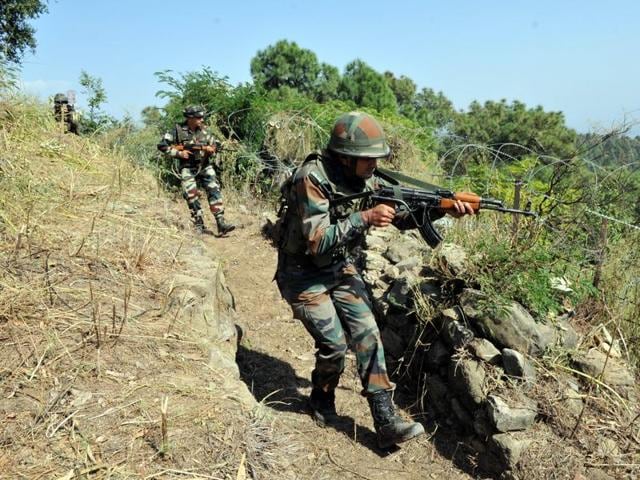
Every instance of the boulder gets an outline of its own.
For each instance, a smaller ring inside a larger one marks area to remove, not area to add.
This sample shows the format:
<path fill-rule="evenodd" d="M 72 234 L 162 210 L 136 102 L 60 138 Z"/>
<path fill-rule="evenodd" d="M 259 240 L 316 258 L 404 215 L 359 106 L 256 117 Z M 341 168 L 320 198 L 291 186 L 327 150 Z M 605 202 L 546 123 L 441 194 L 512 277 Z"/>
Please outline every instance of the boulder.
<path fill-rule="evenodd" d="M 425 378 L 427 401 L 428 399 L 428 405 L 440 416 L 447 416 L 450 411 L 450 399 L 451 395 L 448 386 L 441 379 L 438 375 L 432 374 L 427 374 Z"/>
<path fill-rule="evenodd" d="M 561 346 L 566 349 L 574 349 L 577 347 L 579 340 L 579 336 L 575 329 L 570 323 L 567 318 L 563 317 L 558 320 L 556 327 L 557 332 L 556 332 L 558 340 Z"/>
<path fill-rule="evenodd" d="M 490 437 L 494 433 L 494 429 L 492 424 L 488 417 L 487 413 L 485 409 L 478 409 L 474 412 L 473 427 L 474 431 L 483 439 Z"/>
<path fill-rule="evenodd" d="M 422 258 L 415 256 L 411 256 L 400 261 L 395 264 L 396 267 L 400 273 L 407 271 L 412 271 L 417 270 L 418 267 L 422 265 Z"/>
<path fill-rule="evenodd" d="M 379 236 L 368 234 L 365 239 L 365 245 L 367 250 L 372 251 L 383 254 L 387 249 L 387 243 L 384 239 Z"/>
<path fill-rule="evenodd" d="M 493 395 L 489 395 L 487 399 L 487 413 L 490 420 L 495 429 L 500 432 L 504 432 L 524 430 L 531 426 L 534 422 L 537 414 L 537 408 L 532 400 L 526 406 L 511 407 L 500 397 Z"/>
<path fill-rule="evenodd" d="M 473 410 L 482 404 L 486 398 L 487 392 L 486 373 L 481 363 L 475 360 L 469 359 L 463 359 L 458 361 L 452 361 L 449 366 L 448 371 L 448 377 L 450 386 L 459 396 L 464 405 L 471 410 Z"/>
<path fill-rule="evenodd" d="M 533 364 L 518 351 L 506 348 L 502 350 L 503 366 L 506 374 L 512 376 L 521 378 L 530 383 L 535 383 L 536 379 L 536 370 Z"/>
<path fill-rule="evenodd" d="M 461 320 L 454 320 L 448 317 L 443 317 L 442 326 L 440 331 L 440 335 L 445 342 L 452 348 L 460 348 L 466 345 L 474 339 L 474 334 Z"/>
<path fill-rule="evenodd" d="M 367 271 L 373 271 L 380 272 L 384 271 L 387 266 L 387 262 L 381 254 L 373 251 L 365 251 L 364 254 L 365 267 Z"/>
<path fill-rule="evenodd" d="M 396 310 L 402 312 L 406 312 L 413 309 L 413 296 L 407 280 L 403 278 L 398 278 L 393 284 L 393 285 L 386 295 L 386 299 L 390 306 Z"/>
<path fill-rule="evenodd" d="M 580 371 L 592 377 L 597 378 L 601 376 L 603 381 L 609 385 L 615 387 L 621 386 L 626 387 L 634 385 L 635 379 L 633 375 L 624 363 L 611 357 L 607 358 L 607 355 L 598 349 L 593 348 L 586 353 L 579 353 L 573 360 L 574 366 Z"/>
<path fill-rule="evenodd" d="M 389 246 L 384 255 L 386 259 L 393 263 L 393 264 L 397 264 L 407 259 L 415 256 L 417 251 L 416 245 L 411 242 L 403 241 L 394 242 Z"/>
<path fill-rule="evenodd" d="M 514 302 L 504 307 L 496 308 L 487 308 L 489 298 L 480 291 L 471 289 L 465 289 L 460 298 L 460 302 L 465 315 L 472 320 L 474 325 L 487 337 L 500 346 L 520 351 L 539 357 L 547 348 L 555 343 L 556 337 L 555 330 L 547 325 L 537 323 L 533 317 L 518 303 Z"/>
<path fill-rule="evenodd" d="M 502 469 L 509 470 L 513 470 L 519 461 L 523 452 L 530 446 L 532 440 L 524 438 L 518 438 L 512 434 L 503 433 L 493 435 L 489 444 L 490 451 L 499 459 Z"/>
<path fill-rule="evenodd" d="M 446 346 L 439 340 L 437 340 L 430 344 L 425 352 L 425 357 L 427 362 L 428 368 L 433 369 L 447 364 L 451 356 L 450 352 Z"/>
<path fill-rule="evenodd" d="M 467 345 L 468 350 L 477 358 L 490 364 L 499 364 L 501 359 L 501 353 L 489 340 L 482 338 L 473 338 Z"/>
<path fill-rule="evenodd" d="M 467 255 L 464 249 L 458 245 L 447 243 L 443 243 L 439 249 L 434 252 L 434 257 L 433 261 L 437 264 L 439 270 L 450 273 L 454 277 L 460 276 L 462 274 L 468 269 L 468 260 Z"/>

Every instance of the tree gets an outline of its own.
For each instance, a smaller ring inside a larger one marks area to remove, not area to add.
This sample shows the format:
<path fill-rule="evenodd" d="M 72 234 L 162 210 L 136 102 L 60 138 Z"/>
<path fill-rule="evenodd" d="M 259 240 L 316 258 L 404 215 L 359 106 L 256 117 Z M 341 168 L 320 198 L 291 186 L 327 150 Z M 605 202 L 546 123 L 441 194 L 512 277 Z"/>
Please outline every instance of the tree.
<path fill-rule="evenodd" d="M 89 95 L 87 102 L 89 109 L 89 117 L 82 124 L 84 130 L 91 132 L 109 123 L 113 123 L 113 119 L 100 110 L 100 106 L 107 101 L 107 95 L 100 78 L 92 76 L 82 69 L 79 80 L 80 85 L 84 87 L 83 93 Z"/>
<path fill-rule="evenodd" d="M 498 102 L 488 101 L 482 104 L 476 101 L 472 102 L 467 112 L 455 116 L 451 128 L 453 134 L 457 137 L 456 142 L 484 145 L 499 153 L 499 159 L 508 163 L 530 155 L 538 156 L 546 162 L 550 157 L 565 159 L 573 157 L 576 152 L 575 148 L 576 132 L 565 125 L 563 112 L 545 112 L 542 107 L 528 108 L 523 102 L 513 101 L 510 105 L 504 99 Z M 469 153 L 472 157 L 477 154 L 477 150 L 469 149 Z M 490 152 L 489 157 L 494 155 Z"/>
<path fill-rule="evenodd" d="M 443 129 L 448 127 L 455 118 L 456 112 L 452 103 L 442 92 L 436 92 L 429 88 L 424 88 L 414 96 L 414 113 L 416 121 L 421 125 L 425 127 L 431 127 L 437 129 Z"/>
<path fill-rule="evenodd" d="M 385 71 L 384 76 L 395 96 L 398 107 L 399 113 L 409 118 L 413 118 L 415 110 L 414 103 L 417 87 L 414 81 L 408 77 L 401 75 L 398 79 L 391 71 Z"/>
<path fill-rule="evenodd" d="M 361 60 L 355 60 L 346 66 L 344 75 L 340 84 L 339 93 L 340 98 L 352 101 L 358 106 L 371 108 L 381 111 L 386 110 L 397 111 L 397 103 L 396 98 L 392 90 L 384 76 L 376 71 Z"/>
<path fill-rule="evenodd" d="M 341 79 L 338 68 L 322 62 L 313 90 L 316 101 L 323 103 L 337 98 L 337 94 Z"/>
<path fill-rule="evenodd" d="M 321 72 L 321 67 L 314 52 L 300 47 L 294 42 L 289 42 L 285 40 L 280 40 L 274 45 L 268 47 L 262 51 L 258 51 L 256 55 L 251 61 L 251 74 L 255 84 L 269 90 L 277 89 L 284 86 L 295 89 L 302 93 L 313 95 L 317 85 L 318 77 Z"/>
<path fill-rule="evenodd" d="M 48 11 L 46 2 L 39 0 L 2 0 L 0 3 L 0 61 L 5 60 L 11 63 L 19 63 L 27 49 L 34 51 L 36 46 L 36 41 L 34 37 L 35 31 L 33 27 L 27 23 L 28 20 L 35 18 Z"/>
<path fill-rule="evenodd" d="M 162 113 L 159 107 L 153 106 L 145 106 L 141 111 L 141 120 L 145 127 L 150 127 L 159 128 L 162 123 Z"/>

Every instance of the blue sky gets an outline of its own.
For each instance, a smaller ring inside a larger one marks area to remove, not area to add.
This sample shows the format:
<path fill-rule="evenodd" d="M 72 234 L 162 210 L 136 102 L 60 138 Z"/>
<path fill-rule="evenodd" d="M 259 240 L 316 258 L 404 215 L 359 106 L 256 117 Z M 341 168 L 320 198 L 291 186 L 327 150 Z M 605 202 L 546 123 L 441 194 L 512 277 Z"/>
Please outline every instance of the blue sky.
<path fill-rule="evenodd" d="M 50 0 L 49 13 L 32 22 L 38 44 L 36 53 L 25 56 L 22 73 L 25 90 L 44 99 L 59 91 L 75 90 L 80 108 L 86 100 L 77 81 L 82 70 L 102 79 L 109 101 L 104 109 L 119 117 L 126 112 L 136 117 L 144 106 L 163 104 L 154 94 L 161 88 L 153 74 L 166 68 L 179 72 L 194 71 L 208 65 L 234 83 L 250 81 L 250 61 L 257 52 L 283 38 L 314 51 L 320 60 L 342 69 L 357 57 L 381 72 L 388 70 L 412 78 L 420 88 L 427 87 L 443 92 L 461 110 L 474 100 L 520 100 L 530 106 L 541 105 L 547 110 L 563 111 L 569 126 L 584 131 L 606 129 L 625 120 L 640 120 L 640 2 L 630 0 L 594 1 L 590 0 L 432 1 L 404 0 L 388 1 L 326 0 L 322 2 L 282 1 L 219 1 L 109 0 Z M 631 133 L 640 135 L 637 125 Z"/>

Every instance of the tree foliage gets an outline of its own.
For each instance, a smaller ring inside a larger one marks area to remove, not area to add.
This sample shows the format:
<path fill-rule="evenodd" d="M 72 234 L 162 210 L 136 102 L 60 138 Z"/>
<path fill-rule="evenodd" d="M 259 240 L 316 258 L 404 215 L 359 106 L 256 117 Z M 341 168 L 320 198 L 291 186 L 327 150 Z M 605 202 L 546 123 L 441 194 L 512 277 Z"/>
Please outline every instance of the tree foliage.
<path fill-rule="evenodd" d="M 585 159 L 603 166 L 627 166 L 632 169 L 640 169 L 640 136 L 632 137 L 623 135 L 611 136 L 604 138 L 600 135 L 592 133 L 583 134 L 578 136 L 579 148 L 585 150 Z"/>
<path fill-rule="evenodd" d="M 356 106 L 374 109 L 378 111 L 390 110 L 394 112 L 397 111 L 397 102 L 394 93 L 384 75 L 378 72 L 361 60 L 355 60 L 347 65 L 340 84 L 339 93 L 340 98 L 344 100 L 352 101 Z"/>
<path fill-rule="evenodd" d="M 469 149 L 464 161 L 479 161 L 479 155 L 508 163 L 528 155 L 533 155 L 551 160 L 551 158 L 566 159 L 573 157 L 576 152 L 575 148 L 576 132 L 566 126 L 563 113 L 559 112 L 547 112 L 540 106 L 528 109 L 524 103 L 517 101 L 509 103 L 504 99 L 498 102 L 488 101 L 482 104 L 476 101 L 472 102 L 465 114 L 454 115 L 451 130 L 455 137 L 454 142 L 478 145 L 488 147 L 488 150 Z"/>
<path fill-rule="evenodd" d="M 277 89 L 284 86 L 295 89 L 302 93 L 313 94 L 321 71 L 321 67 L 315 54 L 310 50 L 299 47 L 295 42 L 290 42 L 282 40 L 273 45 L 268 47 L 264 50 L 258 52 L 251 62 L 251 74 L 255 84 L 269 90 Z"/>
<path fill-rule="evenodd" d="M 451 125 L 455 118 L 456 112 L 452 102 L 441 92 L 436 92 L 432 89 L 425 87 L 415 95 L 413 100 L 414 116 L 418 123 L 425 127 L 430 127 L 436 129 L 446 129 Z"/>
<path fill-rule="evenodd" d="M 313 93 L 314 98 L 320 103 L 324 103 L 337 98 L 337 94 L 341 79 L 339 71 L 336 67 L 322 62 L 319 73 L 314 86 Z"/>
<path fill-rule="evenodd" d="M 4 59 L 12 63 L 19 63 L 27 50 L 35 51 L 36 41 L 34 37 L 35 31 L 33 27 L 28 24 L 28 20 L 36 18 L 40 15 L 48 11 L 46 1 L 36 0 L 2 0 L 0 3 L 0 60 Z"/>
<path fill-rule="evenodd" d="M 417 89 L 417 87 L 414 81 L 408 77 L 402 75 L 398 78 L 391 71 L 385 71 L 384 76 L 396 99 L 399 113 L 408 117 L 411 117 L 414 110 L 414 106 L 413 104 Z"/>
<path fill-rule="evenodd" d="M 87 100 L 87 104 L 89 108 L 89 113 L 88 117 L 82 119 L 81 124 L 82 131 L 87 132 L 93 132 L 105 126 L 119 124 L 116 120 L 105 113 L 100 108 L 102 104 L 107 102 L 107 95 L 102 80 L 98 77 L 92 76 L 82 69 L 79 79 L 79 84 L 84 88 L 81 92 L 88 96 Z"/>

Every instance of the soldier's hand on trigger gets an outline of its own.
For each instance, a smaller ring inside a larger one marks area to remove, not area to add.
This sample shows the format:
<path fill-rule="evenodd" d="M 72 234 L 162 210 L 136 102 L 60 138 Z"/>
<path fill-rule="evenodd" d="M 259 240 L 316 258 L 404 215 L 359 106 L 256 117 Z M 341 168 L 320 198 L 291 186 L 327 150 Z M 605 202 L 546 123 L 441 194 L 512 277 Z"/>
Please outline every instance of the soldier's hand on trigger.
<path fill-rule="evenodd" d="M 363 220 L 366 224 L 378 227 L 386 227 L 390 225 L 395 215 L 395 208 L 392 206 L 384 204 L 379 204 L 372 208 L 361 212 Z"/>
<path fill-rule="evenodd" d="M 188 160 L 190 155 L 190 153 L 186 150 L 180 150 L 182 151 L 178 151 L 177 156 L 185 160 Z"/>

